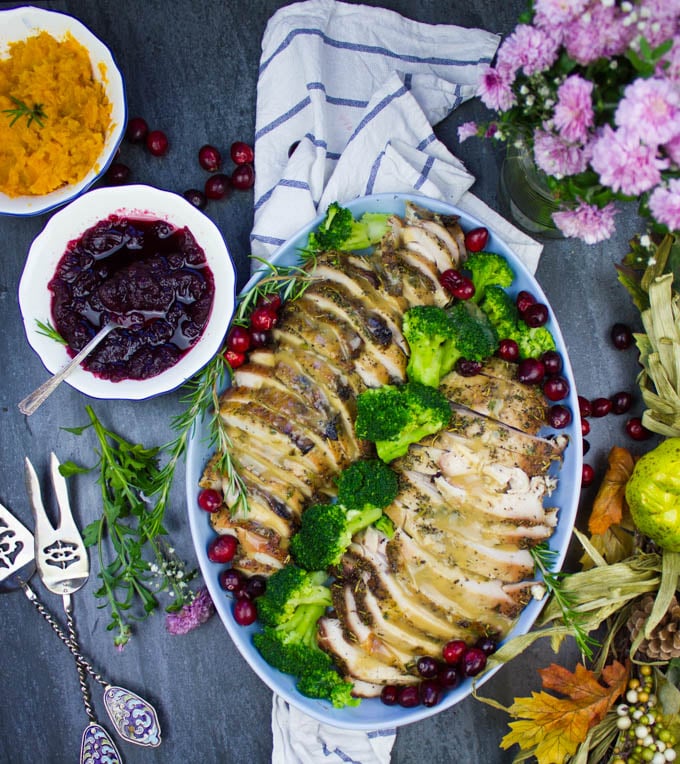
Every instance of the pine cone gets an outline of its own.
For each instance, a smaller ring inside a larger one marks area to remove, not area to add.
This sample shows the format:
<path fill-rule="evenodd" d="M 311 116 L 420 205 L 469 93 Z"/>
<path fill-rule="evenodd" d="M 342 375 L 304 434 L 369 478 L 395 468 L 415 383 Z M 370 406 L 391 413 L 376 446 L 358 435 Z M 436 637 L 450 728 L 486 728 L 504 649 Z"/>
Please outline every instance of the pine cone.
<path fill-rule="evenodd" d="M 639 646 L 638 651 L 641 657 L 656 661 L 666 661 L 680 657 L 680 604 L 674 596 L 667 611 L 648 639 L 643 639 Z M 654 604 L 655 596 L 648 594 L 635 604 L 627 623 L 631 641 L 633 641 L 644 627 Z"/>

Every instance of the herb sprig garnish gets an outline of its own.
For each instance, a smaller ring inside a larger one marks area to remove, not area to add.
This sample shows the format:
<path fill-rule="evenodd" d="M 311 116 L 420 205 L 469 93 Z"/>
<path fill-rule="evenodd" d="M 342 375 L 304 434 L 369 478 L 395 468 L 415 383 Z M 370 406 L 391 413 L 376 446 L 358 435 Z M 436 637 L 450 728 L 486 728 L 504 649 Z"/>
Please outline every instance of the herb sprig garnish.
<path fill-rule="evenodd" d="M 541 573 L 545 587 L 551 595 L 561 611 L 564 624 L 571 630 L 577 645 L 582 655 L 589 659 L 593 657 L 593 649 L 598 646 L 597 641 L 591 637 L 582 625 L 580 614 L 573 609 L 573 602 L 569 594 L 565 592 L 561 584 L 561 579 L 564 574 L 552 570 L 557 554 L 556 550 L 551 549 L 545 541 L 530 549 L 535 566 Z"/>
<path fill-rule="evenodd" d="M 36 319 L 37 333 L 64 345 L 68 344 L 67 342 L 56 329 L 49 320 L 46 323 Z"/>
<path fill-rule="evenodd" d="M 43 121 L 47 116 L 43 109 L 42 104 L 35 104 L 30 108 L 25 102 L 13 96 L 9 96 L 10 100 L 15 104 L 15 108 L 4 109 L 3 112 L 11 119 L 10 124 L 11 128 L 15 123 L 23 117 L 27 117 L 27 128 L 35 121 L 41 128 L 44 127 Z"/>

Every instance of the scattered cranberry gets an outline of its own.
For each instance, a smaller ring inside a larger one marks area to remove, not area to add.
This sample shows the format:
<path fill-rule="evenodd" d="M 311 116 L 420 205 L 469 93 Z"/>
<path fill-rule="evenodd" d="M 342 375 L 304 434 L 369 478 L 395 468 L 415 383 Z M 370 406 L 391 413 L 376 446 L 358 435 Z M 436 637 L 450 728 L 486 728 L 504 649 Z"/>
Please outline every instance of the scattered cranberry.
<path fill-rule="evenodd" d="M 295 141 L 289 146 L 288 151 L 288 157 L 290 158 L 293 154 L 299 145 L 300 141 Z"/>
<path fill-rule="evenodd" d="M 435 677 L 437 675 L 439 666 L 438 662 L 431 656 L 421 656 L 417 662 L 417 670 L 422 677 L 429 678 Z"/>
<path fill-rule="evenodd" d="M 477 252 L 483 250 L 487 243 L 489 238 L 489 232 L 487 228 L 483 227 L 479 227 L 473 229 L 466 233 L 464 239 L 467 250 L 471 252 Z"/>
<path fill-rule="evenodd" d="M 197 189 L 187 189 L 183 194 L 184 198 L 191 204 L 199 210 L 203 210 L 207 204 L 207 199 L 204 193 Z"/>
<path fill-rule="evenodd" d="M 222 494 L 218 491 L 211 488 L 200 490 L 198 497 L 198 504 L 201 509 L 207 512 L 212 513 L 217 512 L 222 505 Z"/>
<path fill-rule="evenodd" d="M 544 352 L 540 357 L 540 359 L 544 365 L 546 374 L 550 376 L 555 376 L 561 373 L 563 366 L 562 356 L 556 351 L 550 350 Z"/>
<path fill-rule="evenodd" d="M 599 418 L 605 416 L 611 412 L 613 406 L 611 400 L 603 397 L 597 397 L 591 403 L 591 416 Z"/>
<path fill-rule="evenodd" d="M 243 626 L 251 625 L 257 618 L 257 609 L 255 604 L 249 599 L 244 597 L 236 600 L 233 609 L 233 613 L 234 619 L 238 625 Z"/>
<path fill-rule="evenodd" d="M 255 575 L 248 577 L 243 588 L 243 595 L 250 599 L 255 599 L 263 595 L 266 590 L 266 578 L 261 575 Z"/>
<path fill-rule="evenodd" d="M 555 429 L 562 429 L 568 426 L 572 420 L 571 412 L 567 407 L 560 404 L 551 407 L 548 412 L 548 421 L 551 427 Z"/>
<path fill-rule="evenodd" d="M 230 330 L 227 336 L 226 344 L 228 349 L 237 353 L 245 353 L 249 350 L 251 342 L 251 338 L 250 334 L 246 328 L 239 325 L 235 325 Z"/>
<path fill-rule="evenodd" d="M 227 362 L 232 370 L 238 368 L 244 364 L 246 360 L 246 354 L 227 349 L 224 353 L 224 357 Z"/>
<path fill-rule="evenodd" d="M 502 359 L 509 362 L 517 362 L 519 359 L 519 347 L 516 341 L 511 339 L 502 339 L 499 344 L 498 352 L 498 356 Z"/>
<path fill-rule="evenodd" d="M 475 295 L 475 287 L 471 279 L 465 275 L 461 274 L 459 283 L 450 290 L 452 295 L 459 300 L 469 300 Z"/>
<path fill-rule="evenodd" d="M 564 377 L 558 376 L 548 378 L 544 383 L 543 388 L 544 395 L 550 400 L 555 401 L 562 400 L 568 396 L 570 389 L 567 381 Z"/>
<path fill-rule="evenodd" d="M 126 136 L 127 140 L 133 143 L 139 143 L 144 142 L 148 134 L 148 124 L 142 117 L 136 117 L 129 120 L 126 130 Z"/>
<path fill-rule="evenodd" d="M 255 173 L 252 164 L 240 164 L 233 170 L 231 177 L 231 183 L 234 188 L 238 190 L 248 190 L 254 185 L 255 177 Z"/>
<path fill-rule="evenodd" d="M 591 448 L 589 441 L 585 439 L 583 439 L 582 443 L 583 455 L 586 455 L 590 450 L 590 446 Z"/>
<path fill-rule="evenodd" d="M 410 685 L 401 688 L 398 693 L 398 702 L 402 707 L 409 708 L 419 705 L 420 701 L 420 697 L 419 688 L 415 685 Z"/>
<path fill-rule="evenodd" d="M 479 374 L 483 364 L 479 361 L 470 360 L 461 358 L 456 362 L 455 369 L 458 374 L 465 377 L 470 377 Z"/>
<path fill-rule="evenodd" d="M 207 555 L 209 560 L 216 563 L 226 563 L 231 561 L 235 555 L 238 545 L 236 537 L 230 534 L 223 534 L 216 537 L 208 544 Z"/>
<path fill-rule="evenodd" d="M 250 317 L 250 325 L 253 330 L 258 331 L 269 331 L 275 326 L 278 320 L 278 317 L 275 311 L 266 306 L 261 306 L 254 309 Z"/>
<path fill-rule="evenodd" d="M 520 314 L 524 314 L 530 306 L 536 304 L 536 299 L 529 291 L 523 290 L 518 293 L 516 300 L 516 305 Z"/>
<path fill-rule="evenodd" d="M 522 318 L 529 327 L 534 328 L 545 325 L 549 317 L 547 306 L 541 303 L 535 303 L 529 306 L 522 314 Z"/>
<path fill-rule="evenodd" d="M 579 395 L 578 400 L 579 408 L 581 417 L 584 418 L 590 417 L 592 414 L 592 408 L 591 403 L 588 399 L 583 396 Z"/>
<path fill-rule="evenodd" d="M 382 688 L 380 697 L 383 704 L 390 706 L 395 705 L 398 700 L 399 692 L 398 688 L 394 685 L 386 685 Z"/>
<path fill-rule="evenodd" d="M 535 358 L 528 358 L 521 361 L 518 366 L 517 377 L 521 383 L 531 385 L 536 385 L 541 384 L 545 376 L 545 370 L 542 362 Z"/>
<path fill-rule="evenodd" d="M 482 650 L 487 656 L 493 654 L 497 649 L 497 645 L 496 640 L 490 637 L 486 636 L 487 637 L 480 637 L 477 641 L 475 646 Z"/>
<path fill-rule="evenodd" d="M 583 464 L 582 471 L 582 485 L 586 486 L 592 484 L 595 478 L 595 474 L 594 470 L 592 466 L 588 464 Z"/>
<path fill-rule="evenodd" d="M 219 573 L 218 580 L 221 588 L 233 594 L 237 595 L 242 591 L 245 582 L 243 574 L 239 571 L 233 568 L 227 568 Z"/>
<path fill-rule="evenodd" d="M 148 150 L 152 155 L 160 157 L 167 153 L 169 146 L 168 139 L 164 132 L 157 130 L 153 130 L 146 135 L 146 146 Z"/>
<path fill-rule="evenodd" d="M 457 288 L 462 283 L 463 275 L 457 269 L 447 269 L 440 274 L 439 279 L 440 284 L 453 295 L 453 290 Z"/>
<path fill-rule="evenodd" d="M 106 171 L 105 176 L 105 182 L 110 185 L 121 185 L 126 183 L 130 176 L 130 168 L 122 162 L 113 162 Z"/>
<path fill-rule="evenodd" d="M 222 158 L 218 149 L 211 145 L 207 144 L 199 148 L 198 156 L 199 164 L 206 170 L 210 172 L 215 172 L 220 169 L 222 162 Z"/>
<path fill-rule="evenodd" d="M 279 294 L 273 293 L 262 296 L 258 301 L 257 306 L 264 307 L 274 312 L 278 311 L 282 304 L 282 300 Z"/>
<path fill-rule="evenodd" d="M 581 421 L 581 433 L 583 437 L 587 436 L 590 432 L 590 425 L 588 421 L 589 420 L 583 419 Z"/>
<path fill-rule="evenodd" d="M 440 685 L 446 689 L 453 689 L 460 683 L 460 673 L 456 666 L 446 664 L 441 666 L 437 678 Z"/>
<path fill-rule="evenodd" d="M 440 702 L 442 695 L 441 685 L 433 679 L 427 679 L 420 683 L 420 697 L 422 704 L 426 707 L 431 707 L 435 706 Z"/>
<path fill-rule="evenodd" d="M 231 182 L 228 176 L 222 173 L 218 173 L 211 176 L 206 180 L 204 189 L 206 197 L 209 199 L 218 200 L 225 198 L 229 193 L 231 185 Z"/>
<path fill-rule="evenodd" d="M 254 160 L 254 150 L 250 145 L 242 141 L 235 141 L 230 148 L 230 155 L 234 163 L 238 165 L 251 164 Z"/>
<path fill-rule="evenodd" d="M 250 332 L 250 344 L 251 348 L 263 347 L 268 344 L 270 337 L 269 332 L 263 331 L 254 330 Z"/>
<path fill-rule="evenodd" d="M 630 328 L 626 324 L 620 323 L 615 323 L 611 329 L 610 334 L 613 345 L 620 350 L 624 350 L 630 347 L 633 342 L 633 334 Z"/>
<path fill-rule="evenodd" d="M 641 419 L 638 416 L 627 420 L 625 427 L 626 432 L 633 440 L 640 441 L 648 439 L 652 434 L 642 423 Z"/>
<path fill-rule="evenodd" d="M 461 664 L 461 668 L 464 675 L 468 677 L 472 677 L 477 675 L 485 668 L 487 661 L 487 656 L 480 648 L 474 647 L 469 647 L 462 656 Z"/>
<path fill-rule="evenodd" d="M 452 640 L 445 644 L 442 650 L 442 657 L 447 664 L 453 665 L 458 664 L 467 648 L 466 643 L 462 640 Z"/>
<path fill-rule="evenodd" d="M 633 397 L 629 392 L 621 391 L 611 397 L 612 407 L 612 413 L 619 415 L 625 413 L 630 410 L 633 402 Z"/>

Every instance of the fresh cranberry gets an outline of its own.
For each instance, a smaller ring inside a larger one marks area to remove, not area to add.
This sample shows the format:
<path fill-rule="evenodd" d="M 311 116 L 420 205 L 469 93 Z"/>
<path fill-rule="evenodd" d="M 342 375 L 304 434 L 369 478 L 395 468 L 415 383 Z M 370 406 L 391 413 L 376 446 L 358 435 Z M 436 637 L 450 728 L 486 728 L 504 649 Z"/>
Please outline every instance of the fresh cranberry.
<path fill-rule="evenodd" d="M 267 579 L 261 575 L 254 575 L 247 578 L 243 590 L 243 595 L 251 599 L 255 599 L 263 595 L 266 590 Z"/>
<path fill-rule="evenodd" d="M 282 304 L 282 300 L 279 294 L 271 293 L 272 294 L 263 295 L 258 301 L 258 307 L 264 307 L 276 313 L 280 308 Z"/>
<path fill-rule="evenodd" d="M 471 230 L 466 233 L 464 239 L 467 250 L 471 252 L 478 252 L 484 249 L 489 239 L 489 232 L 487 228 L 483 227 L 479 227 Z"/>
<path fill-rule="evenodd" d="M 250 164 L 240 164 L 233 170 L 231 177 L 231 184 L 235 189 L 244 191 L 249 189 L 254 185 L 255 179 L 255 174 L 253 166 Z"/>
<path fill-rule="evenodd" d="M 459 300 L 469 300 L 475 295 L 475 287 L 473 282 L 468 276 L 461 274 L 459 283 L 450 290 L 452 295 Z"/>
<path fill-rule="evenodd" d="M 529 327 L 534 328 L 545 325 L 548 320 L 549 315 L 547 306 L 541 303 L 535 303 L 529 306 L 522 314 L 522 318 Z"/>
<path fill-rule="evenodd" d="M 268 307 L 262 306 L 254 309 L 250 317 L 250 326 L 255 331 L 269 331 L 275 326 L 278 321 L 278 317 L 275 311 L 273 311 Z"/>
<path fill-rule="evenodd" d="M 224 357 L 227 362 L 232 370 L 238 368 L 244 364 L 246 360 L 246 354 L 233 351 L 234 350 L 227 349 L 224 353 Z"/>
<path fill-rule="evenodd" d="M 126 130 L 126 136 L 127 140 L 133 143 L 139 143 L 144 142 L 148 134 L 148 124 L 142 117 L 135 117 L 129 120 Z"/>
<path fill-rule="evenodd" d="M 396 704 L 398 700 L 399 693 L 399 689 L 394 685 L 386 685 L 382 688 L 380 698 L 381 698 L 381 702 L 385 705 L 391 706 Z"/>
<path fill-rule="evenodd" d="M 212 488 L 208 488 L 200 491 L 198 495 L 198 504 L 201 509 L 209 513 L 213 513 L 219 510 L 222 505 L 223 498 L 220 492 Z"/>
<path fill-rule="evenodd" d="M 629 348 L 633 343 L 633 334 L 629 326 L 623 323 L 615 323 L 612 327 L 610 331 L 611 340 L 616 349 L 623 350 Z"/>
<path fill-rule="evenodd" d="M 463 276 L 457 269 L 447 269 L 440 274 L 439 279 L 440 284 L 453 295 L 453 290 L 459 286 L 462 282 Z"/>
<path fill-rule="evenodd" d="M 518 366 L 517 377 L 521 383 L 529 385 L 536 385 L 541 384 L 545 376 L 545 370 L 542 362 L 535 358 L 528 358 L 521 361 Z"/>
<path fill-rule="evenodd" d="M 583 439 L 582 444 L 583 455 L 585 455 L 589 452 L 591 447 L 589 441 L 585 439 Z"/>
<path fill-rule="evenodd" d="M 497 641 L 490 637 L 486 636 L 478 639 L 475 646 L 482 650 L 487 656 L 493 654 L 497 649 Z"/>
<path fill-rule="evenodd" d="M 439 664 L 432 656 L 421 656 L 417 662 L 417 670 L 422 677 L 431 678 L 437 675 Z"/>
<path fill-rule="evenodd" d="M 613 407 L 611 400 L 603 397 L 598 397 L 591 401 L 591 416 L 598 418 L 603 417 L 610 413 Z"/>
<path fill-rule="evenodd" d="M 583 396 L 579 395 L 578 400 L 579 408 L 581 417 L 584 418 L 590 417 L 592 414 L 592 407 L 591 403 L 588 399 Z"/>
<path fill-rule="evenodd" d="M 219 535 L 210 541 L 207 551 L 207 555 L 209 560 L 216 563 L 226 563 L 231 561 L 235 555 L 238 545 L 236 537 L 230 534 Z"/>
<path fill-rule="evenodd" d="M 543 383 L 543 391 L 545 395 L 549 400 L 554 401 L 562 400 L 568 396 L 570 390 L 568 382 L 564 377 L 558 376 L 550 377 Z"/>
<path fill-rule="evenodd" d="M 251 625 L 257 618 L 257 609 L 255 604 L 249 599 L 244 597 L 236 600 L 233 609 L 233 613 L 234 619 L 238 625 L 243 626 Z"/>
<path fill-rule="evenodd" d="M 548 421 L 551 427 L 555 429 L 562 429 L 566 427 L 571 423 L 572 417 L 571 412 L 567 407 L 560 404 L 550 407 L 548 414 Z"/>
<path fill-rule="evenodd" d="M 230 148 L 230 155 L 233 162 L 238 165 L 247 164 L 251 164 L 254 160 L 254 150 L 250 145 L 242 141 L 235 141 Z"/>
<path fill-rule="evenodd" d="M 468 677 L 472 677 L 477 675 L 485 668 L 487 661 L 487 655 L 479 647 L 470 647 L 463 654 L 461 662 L 461 668 L 464 675 Z"/>
<path fill-rule="evenodd" d="M 536 302 L 536 298 L 529 292 L 525 290 L 521 290 L 518 294 L 516 298 L 516 305 L 519 312 L 523 315 L 532 304 L 533 306 Z"/>
<path fill-rule="evenodd" d="M 508 338 L 500 340 L 498 351 L 498 356 L 502 359 L 509 362 L 517 362 L 519 359 L 519 347 L 516 341 Z"/>
<path fill-rule="evenodd" d="M 466 643 L 462 640 L 451 640 L 445 644 L 442 650 L 442 657 L 447 664 L 454 665 L 459 663 L 467 647 Z"/>
<path fill-rule="evenodd" d="M 245 582 L 243 574 L 239 571 L 233 568 L 227 568 L 219 573 L 218 580 L 221 588 L 233 594 L 237 595 L 242 591 Z"/>
<path fill-rule="evenodd" d="M 634 417 L 627 421 L 625 427 L 626 432 L 633 440 L 640 441 L 644 441 L 651 437 L 651 432 L 642 424 L 642 420 L 638 417 Z"/>
<path fill-rule="evenodd" d="M 590 432 L 591 427 L 587 419 L 582 419 L 581 422 L 581 433 L 583 437 L 587 436 Z"/>
<path fill-rule="evenodd" d="M 201 210 L 205 209 L 207 202 L 205 194 L 200 190 L 194 188 L 186 190 L 183 194 L 184 198 L 191 204 L 198 209 Z"/>
<path fill-rule="evenodd" d="M 460 682 L 460 673 L 457 667 L 454 665 L 443 664 L 440 668 L 437 679 L 441 686 L 446 689 L 454 689 Z"/>
<path fill-rule="evenodd" d="M 245 327 L 238 325 L 234 325 L 230 330 L 227 336 L 226 344 L 228 349 L 237 353 L 245 353 L 249 350 L 251 342 L 251 337 L 249 332 Z"/>
<path fill-rule="evenodd" d="M 211 145 L 207 144 L 199 148 L 198 156 L 199 164 L 206 170 L 210 172 L 215 172 L 220 169 L 222 162 L 222 158 L 218 149 Z"/>
<path fill-rule="evenodd" d="M 255 330 L 251 330 L 250 334 L 251 348 L 263 347 L 269 343 L 270 337 L 270 333 L 266 331 Z"/>
<path fill-rule="evenodd" d="M 556 350 L 550 350 L 544 352 L 540 357 L 540 359 L 544 365 L 546 374 L 550 376 L 555 376 L 561 373 L 563 366 L 562 356 Z"/>
<path fill-rule="evenodd" d="M 479 374 L 483 364 L 479 361 L 460 358 L 455 365 L 455 369 L 458 374 L 465 377 L 470 377 Z"/>
<path fill-rule="evenodd" d="M 169 142 L 165 133 L 159 130 L 153 130 L 146 135 L 146 146 L 148 150 L 152 155 L 160 157 L 167 153 L 169 146 Z"/>
<path fill-rule="evenodd" d="M 442 694 L 441 685 L 433 679 L 426 679 L 420 683 L 419 691 L 422 704 L 426 707 L 432 707 L 437 705 L 441 700 Z"/>
<path fill-rule="evenodd" d="M 217 200 L 223 199 L 229 194 L 231 186 L 231 182 L 228 176 L 222 173 L 218 173 L 211 176 L 206 180 L 204 189 L 206 197 L 210 199 Z"/>
<path fill-rule="evenodd" d="M 582 471 L 582 485 L 585 486 L 592 484 L 595 478 L 595 474 L 594 470 L 592 466 L 588 464 L 583 464 Z"/>
<path fill-rule="evenodd" d="M 112 185 L 121 185 L 126 183 L 130 176 L 130 168 L 122 162 L 113 162 L 106 171 L 104 179 L 107 184 Z"/>
<path fill-rule="evenodd" d="M 615 394 L 611 397 L 612 407 L 612 413 L 619 415 L 628 412 L 633 404 L 633 397 L 629 392 L 622 391 Z"/>
<path fill-rule="evenodd" d="M 409 685 L 399 689 L 398 695 L 398 702 L 402 707 L 409 708 L 419 705 L 420 699 L 419 688 L 415 685 Z"/>

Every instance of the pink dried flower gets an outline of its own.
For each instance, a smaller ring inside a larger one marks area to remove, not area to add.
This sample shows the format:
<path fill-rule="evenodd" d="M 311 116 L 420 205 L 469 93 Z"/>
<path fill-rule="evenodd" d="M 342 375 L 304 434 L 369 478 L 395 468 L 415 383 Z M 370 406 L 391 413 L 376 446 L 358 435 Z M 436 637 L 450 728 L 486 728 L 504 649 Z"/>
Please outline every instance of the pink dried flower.
<path fill-rule="evenodd" d="M 207 588 L 201 587 L 195 594 L 194 598 L 190 603 L 183 606 L 181 610 L 175 613 L 170 613 L 166 615 L 166 628 L 169 633 L 173 635 L 183 635 L 205 623 L 215 613 L 215 608 Z"/>
<path fill-rule="evenodd" d="M 680 132 L 678 121 L 680 114 L 678 107 L 680 96 L 677 88 L 668 80 L 659 78 L 645 79 L 639 78 L 625 88 L 624 95 L 615 113 L 615 121 L 618 126 L 627 128 L 630 132 L 651 145 L 665 144 Z"/>
<path fill-rule="evenodd" d="M 521 70 L 528 76 L 549 69 L 557 58 L 560 41 L 555 36 L 542 29 L 529 25 L 519 24 L 514 31 L 503 43 L 499 49 L 496 67 L 502 71 L 508 70 L 514 72 Z"/>
<path fill-rule="evenodd" d="M 587 168 L 588 156 L 584 149 L 576 145 L 567 143 L 554 134 L 538 129 L 534 134 L 534 158 L 538 167 L 544 172 L 557 178 L 581 173 Z"/>
<path fill-rule="evenodd" d="M 534 4 L 535 14 L 535 22 L 539 27 L 550 28 L 559 28 L 580 15 L 588 4 L 588 0 L 535 0 Z"/>
<path fill-rule="evenodd" d="M 490 109 L 503 112 L 508 110 L 516 103 L 516 99 L 511 87 L 513 80 L 512 74 L 508 71 L 497 69 L 489 66 L 483 71 L 478 89 L 478 94 L 485 105 Z"/>
<path fill-rule="evenodd" d="M 661 181 L 661 170 L 668 168 L 668 161 L 657 157 L 656 147 L 643 144 L 638 137 L 626 128 L 620 128 L 614 132 L 609 125 L 605 125 L 600 135 L 594 142 L 591 163 L 594 170 L 599 174 L 601 183 L 615 191 L 620 191 L 626 195 L 635 196 L 650 189 Z"/>
<path fill-rule="evenodd" d="M 616 211 L 614 204 L 610 203 L 603 208 L 581 202 L 575 209 L 553 213 L 552 218 L 556 225 L 565 236 L 571 238 L 579 238 L 588 244 L 594 244 L 609 239 L 615 229 L 614 218 Z"/>
<path fill-rule="evenodd" d="M 670 179 L 667 186 L 659 186 L 652 193 L 649 199 L 649 207 L 655 219 L 659 222 L 667 225 L 670 230 L 680 229 L 680 179 Z"/>
<path fill-rule="evenodd" d="M 461 143 L 469 138 L 477 135 L 478 129 L 477 125 L 474 121 L 470 121 L 464 123 L 459 126 L 457 130 L 459 142 Z"/>
<path fill-rule="evenodd" d="M 584 142 L 587 137 L 589 128 L 593 125 L 594 117 L 591 95 L 593 88 L 593 83 L 577 75 L 571 75 L 560 86 L 557 91 L 558 101 L 554 110 L 554 123 L 562 138 L 569 142 Z"/>

